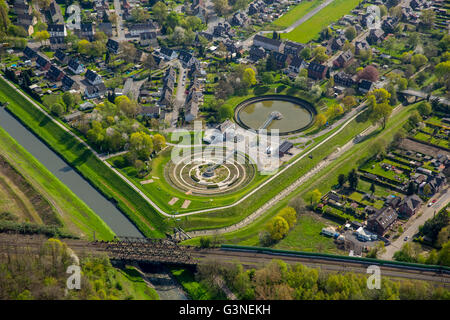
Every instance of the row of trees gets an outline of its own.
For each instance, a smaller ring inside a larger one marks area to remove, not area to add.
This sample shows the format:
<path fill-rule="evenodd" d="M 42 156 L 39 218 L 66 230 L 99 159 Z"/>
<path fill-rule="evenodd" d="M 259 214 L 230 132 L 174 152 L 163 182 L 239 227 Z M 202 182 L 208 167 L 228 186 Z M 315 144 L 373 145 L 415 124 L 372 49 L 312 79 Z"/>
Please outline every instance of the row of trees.
<path fill-rule="evenodd" d="M 205 287 L 209 290 L 212 295 L 219 296 L 222 290 L 215 280 L 218 276 L 223 278 L 228 288 L 237 295 L 238 299 L 261 300 L 386 300 L 403 300 L 412 299 L 416 300 L 439 299 L 450 299 L 450 292 L 443 287 L 436 287 L 424 281 L 398 280 L 394 281 L 382 276 L 380 290 L 370 290 L 367 285 L 368 276 L 349 272 L 339 274 L 326 272 L 298 264 L 290 265 L 280 260 L 272 260 L 269 264 L 255 269 L 244 269 L 241 264 L 220 264 L 215 261 L 198 265 L 198 272 L 195 277 Z"/>

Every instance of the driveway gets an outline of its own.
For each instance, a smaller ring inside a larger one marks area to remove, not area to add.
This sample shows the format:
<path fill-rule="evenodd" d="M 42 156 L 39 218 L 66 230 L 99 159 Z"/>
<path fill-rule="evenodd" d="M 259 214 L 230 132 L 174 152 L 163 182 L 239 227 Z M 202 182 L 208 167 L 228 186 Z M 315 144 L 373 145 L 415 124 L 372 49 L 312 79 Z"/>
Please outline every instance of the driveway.
<path fill-rule="evenodd" d="M 402 235 L 396 240 L 386 247 L 386 251 L 379 259 L 392 260 L 393 256 L 396 251 L 400 250 L 403 245 L 407 242 L 411 242 L 415 234 L 417 234 L 421 225 L 431 218 L 443 208 L 450 202 L 450 188 L 448 187 L 440 193 L 434 196 L 428 203 L 424 203 L 421 211 L 413 216 L 409 220 L 404 227 L 404 231 Z M 434 199 L 437 199 L 436 203 L 435 203 L 430 207 L 426 206 Z M 404 242 L 404 238 L 408 235 L 408 240 Z"/>

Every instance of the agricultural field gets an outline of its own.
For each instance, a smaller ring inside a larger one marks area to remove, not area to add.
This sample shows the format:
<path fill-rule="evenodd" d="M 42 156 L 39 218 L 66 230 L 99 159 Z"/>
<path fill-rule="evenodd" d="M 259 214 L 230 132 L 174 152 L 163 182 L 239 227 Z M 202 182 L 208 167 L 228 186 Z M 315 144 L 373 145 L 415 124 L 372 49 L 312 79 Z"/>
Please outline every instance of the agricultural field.
<path fill-rule="evenodd" d="M 290 32 L 285 34 L 281 34 L 281 37 L 294 41 L 302 43 L 306 43 L 312 40 L 317 38 L 322 29 L 351 11 L 359 4 L 360 0 L 335 0 L 330 4 L 308 20 Z"/>
<path fill-rule="evenodd" d="M 273 26 L 287 28 L 301 18 L 320 4 L 324 0 L 313 0 L 309 1 L 303 1 L 291 9 L 286 13 L 272 23 Z"/>
<path fill-rule="evenodd" d="M 92 210 L 30 154 L 13 140 L 1 127 L 0 129 L 0 212 L 3 212 L 4 218 L 9 217 L 10 221 L 33 223 L 39 225 L 55 226 L 63 229 L 67 232 L 79 237 L 91 239 L 93 235 L 92 231 L 96 232 L 96 239 L 108 240 L 114 237 L 114 233 Z"/>

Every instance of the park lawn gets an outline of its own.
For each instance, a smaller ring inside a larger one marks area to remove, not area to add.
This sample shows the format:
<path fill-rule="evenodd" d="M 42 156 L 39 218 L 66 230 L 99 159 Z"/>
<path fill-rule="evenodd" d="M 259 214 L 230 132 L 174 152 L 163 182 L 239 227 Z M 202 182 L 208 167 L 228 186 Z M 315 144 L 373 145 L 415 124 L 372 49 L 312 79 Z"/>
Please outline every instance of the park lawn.
<path fill-rule="evenodd" d="M 310 1 L 303 1 L 291 9 L 286 13 L 272 23 L 272 25 L 279 27 L 284 27 L 284 28 L 288 27 L 294 23 L 320 4 L 324 0 L 312 0 Z"/>
<path fill-rule="evenodd" d="M 58 213 L 67 231 L 83 238 L 93 239 L 93 230 L 96 234 L 96 239 L 103 240 L 111 240 L 115 235 L 113 231 L 103 222 L 100 217 L 81 200 L 67 187 L 30 154 L 21 146 L 5 131 L 0 126 L 0 152 L 27 180 L 31 184 L 56 207 L 59 207 Z"/>
<path fill-rule="evenodd" d="M 358 167 L 367 157 L 371 155 L 373 143 L 380 140 L 391 141 L 394 135 L 403 125 L 407 120 L 410 113 L 417 108 L 417 104 L 405 108 L 393 116 L 388 122 L 385 130 L 378 130 L 376 134 L 356 145 L 342 155 L 324 170 L 315 175 L 314 179 L 310 179 L 297 189 L 274 206 L 248 226 L 237 231 L 228 233 L 220 236 L 225 243 L 245 245 L 259 245 L 258 233 L 264 229 L 267 222 L 283 208 L 288 205 L 291 200 L 297 197 L 301 197 L 306 204 L 307 200 L 307 195 L 311 190 L 318 189 L 323 194 L 330 190 L 337 182 L 337 178 L 341 173 L 346 174 L 354 168 Z M 199 239 L 197 238 L 184 242 L 187 244 L 198 244 Z M 330 149 L 333 145 L 334 139 L 332 139 L 323 145 Z M 291 232 L 295 232 L 299 225 L 298 223 Z M 349 127 L 354 129 L 358 125 L 349 125 Z M 362 132 L 361 128 L 356 132 Z M 311 160 L 313 167 L 315 162 Z M 370 125 L 369 121 L 366 125 Z"/>
<path fill-rule="evenodd" d="M 122 288 L 126 295 L 123 299 L 142 300 L 160 300 L 157 292 L 144 281 L 141 275 L 135 268 L 127 265 L 124 269 L 114 269 L 116 275 L 116 279 Z"/>
<path fill-rule="evenodd" d="M 337 248 L 332 238 L 321 235 L 321 230 L 326 227 L 331 225 L 333 226 L 337 226 L 337 224 L 331 221 L 320 218 L 318 215 L 310 214 L 312 215 L 307 214 L 299 217 L 296 228 L 295 228 L 281 241 L 274 246 L 274 248 L 279 249 L 313 252 L 319 252 L 334 253 L 338 254 L 343 252 Z"/>
<path fill-rule="evenodd" d="M 141 196 L 123 181 L 88 149 L 83 145 L 79 143 L 76 139 L 56 124 L 47 116 L 35 107 L 12 87 L 2 79 L 0 79 L 0 101 L 9 101 L 7 109 L 27 127 L 37 135 L 44 142 L 74 168 L 107 198 L 115 202 L 118 208 L 128 216 L 142 233 L 149 237 L 162 237 L 167 227 L 166 221 Z"/>
<path fill-rule="evenodd" d="M 223 296 L 217 297 L 208 292 L 207 288 L 203 285 L 195 280 L 194 274 L 190 271 L 186 269 L 181 269 L 173 267 L 170 270 L 172 274 L 181 285 L 186 292 L 192 300 L 215 300 L 219 299 L 222 300 L 227 298 Z"/>
<path fill-rule="evenodd" d="M 360 0 L 336 0 L 324 8 L 318 13 L 290 32 L 281 34 L 281 38 L 286 38 L 290 40 L 302 43 L 306 43 L 316 38 L 322 30 L 322 29 L 326 27 L 331 23 L 339 19 L 343 16 L 348 13 L 352 10 L 359 4 Z"/>

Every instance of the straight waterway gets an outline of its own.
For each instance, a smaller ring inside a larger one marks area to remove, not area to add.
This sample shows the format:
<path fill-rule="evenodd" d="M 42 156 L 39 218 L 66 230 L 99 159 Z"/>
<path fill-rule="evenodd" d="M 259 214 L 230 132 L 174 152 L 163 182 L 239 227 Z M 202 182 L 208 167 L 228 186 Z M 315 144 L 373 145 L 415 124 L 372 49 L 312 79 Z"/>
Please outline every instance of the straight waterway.
<path fill-rule="evenodd" d="M 141 233 L 135 226 L 113 203 L 108 200 L 97 190 L 93 187 L 77 172 L 70 166 L 58 155 L 40 140 L 21 123 L 4 109 L 4 107 L 0 107 L 0 126 L 24 148 L 38 160 L 96 213 L 113 231 L 117 236 L 138 237 L 144 237 Z"/>

